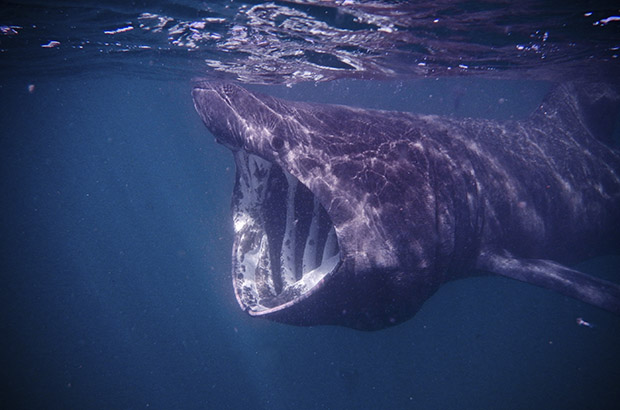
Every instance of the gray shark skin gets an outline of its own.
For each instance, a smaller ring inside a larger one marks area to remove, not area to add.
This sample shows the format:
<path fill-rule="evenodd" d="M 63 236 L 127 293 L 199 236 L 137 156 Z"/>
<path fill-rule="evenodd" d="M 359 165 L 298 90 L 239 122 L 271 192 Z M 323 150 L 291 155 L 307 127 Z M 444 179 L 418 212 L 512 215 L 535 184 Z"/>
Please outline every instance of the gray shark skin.
<path fill-rule="evenodd" d="M 233 284 L 239 305 L 251 315 L 296 325 L 340 325 L 362 330 L 375 330 L 398 324 L 412 317 L 424 302 L 445 282 L 486 272 L 501 275 L 543 287 L 620 314 L 620 286 L 566 267 L 591 257 L 620 250 L 620 154 L 608 145 L 618 106 L 619 94 L 605 85 L 564 84 L 557 86 L 527 120 L 502 122 L 483 119 L 463 119 L 288 101 L 252 92 L 231 83 L 197 82 L 192 94 L 197 112 L 217 140 L 232 150 L 237 168 L 232 208 L 235 237 L 232 255 Z"/>

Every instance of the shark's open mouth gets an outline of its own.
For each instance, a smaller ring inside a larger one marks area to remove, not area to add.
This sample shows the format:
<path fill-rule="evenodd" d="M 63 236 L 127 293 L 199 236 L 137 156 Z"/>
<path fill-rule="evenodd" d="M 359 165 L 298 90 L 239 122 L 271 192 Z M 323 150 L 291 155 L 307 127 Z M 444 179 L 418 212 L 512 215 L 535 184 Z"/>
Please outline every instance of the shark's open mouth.
<path fill-rule="evenodd" d="M 254 315 L 262 315 L 285 308 L 309 294 L 321 281 L 338 267 L 340 260 L 340 252 L 334 227 L 326 211 L 309 189 L 282 168 L 255 155 L 240 150 L 235 152 L 235 160 L 237 168 L 237 177 L 233 198 L 233 218 L 235 234 L 233 249 L 233 282 L 238 301 L 243 309 Z"/>

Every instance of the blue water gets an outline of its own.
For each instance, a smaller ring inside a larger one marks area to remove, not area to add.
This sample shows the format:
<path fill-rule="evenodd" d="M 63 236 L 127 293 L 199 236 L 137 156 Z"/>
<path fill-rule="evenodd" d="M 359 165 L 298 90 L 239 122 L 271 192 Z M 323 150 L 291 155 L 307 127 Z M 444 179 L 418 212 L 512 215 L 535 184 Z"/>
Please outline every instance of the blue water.
<path fill-rule="evenodd" d="M 497 277 L 469 279 L 445 285 L 410 322 L 374 334 L 333 327 L 299 328 L 248 318 L 237 306 L 230 281 L 230 248 L 233 236 L 228 210 L 235 168 L 228 150 L 214 143 L 194 111 L 189 93 L 191 83 L 110 76 L 102 79 L 40 79 L 5 81 L 1 83 L 2 221 L 2 393 L 0 407 L 10 409 L 212 409 L 431 409 L 614 408 L 620 396 L 617 388 L 620 338 L 620 319 L 601 310 L 536 287 Z M 482 84 L 423 81 L 414 84 L 423 96 L 436 91 L 426 102 L 392 92 L 375 93 L 366 104 L 398 105 L 437 111 L 476 109 L 499 117 L 515 115 L 516 107 L 500 113 Z M 363 95 L 382 84 L 347 83 L 335 94 L 337 83 L 322 89 L 312 86 L 273 89 L 274 93 L 312 100 L 348 97 L 363 105 Z M 517 83 L 503 83 L 513 102 L 524 110 L 536 102 L 532 87 L 517 87 Z M 614 279 L 620 262 L 617 258 L 605 258 L 582 265 L 582 270 Z M 577 316 L 596 324 L 594 329 L 577 326 Z M 446 100 L 433 106 L 439 94 Z"/>

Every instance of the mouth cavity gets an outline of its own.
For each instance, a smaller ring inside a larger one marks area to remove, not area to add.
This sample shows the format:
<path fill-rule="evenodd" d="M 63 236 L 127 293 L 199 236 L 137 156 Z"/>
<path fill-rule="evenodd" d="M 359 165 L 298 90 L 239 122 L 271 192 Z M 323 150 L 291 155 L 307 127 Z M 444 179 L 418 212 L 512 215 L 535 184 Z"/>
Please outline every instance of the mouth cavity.
<path fill-rule="evenodd" d="M 340 262 L 340 251 L 334 227 L 326 211 L 309 189 L 281 167 L 255 155 L 239 150 L 234 153 L 237 170 L 237 178 L 233 196 L 233 218 L 235 234 L 233 249 L 233 282 L 238 302 L 243 309 L 254 315 L 263 315 L 286 308 L 309 295 L 323 279 L 336 270 Z"/>

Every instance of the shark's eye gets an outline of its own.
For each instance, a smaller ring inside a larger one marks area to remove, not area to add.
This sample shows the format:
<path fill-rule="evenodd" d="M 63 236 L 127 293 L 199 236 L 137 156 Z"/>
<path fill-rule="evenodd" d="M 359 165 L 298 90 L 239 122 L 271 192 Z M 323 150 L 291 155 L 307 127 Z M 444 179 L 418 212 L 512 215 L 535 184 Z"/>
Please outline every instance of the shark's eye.
<path fill-rule="evenodd" d="M 282 138 L 278 137 L 274 137 L 271 142 L 272 147 L 277 151 L 281 150 L 284 146 L 284 141 Z"/>
<path fill-rule="evenodd" d="M 237 90 L 232 84 L 223 84 L 222 86 L 222 90 L 225 94 L 230 96 L 230 95 L 234 94 Z"/>

